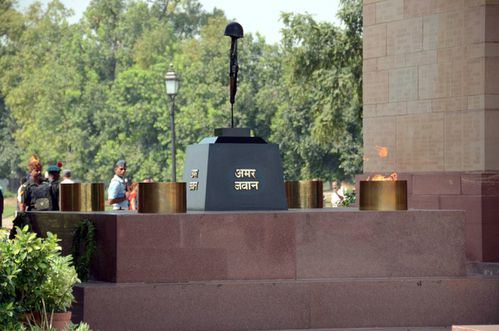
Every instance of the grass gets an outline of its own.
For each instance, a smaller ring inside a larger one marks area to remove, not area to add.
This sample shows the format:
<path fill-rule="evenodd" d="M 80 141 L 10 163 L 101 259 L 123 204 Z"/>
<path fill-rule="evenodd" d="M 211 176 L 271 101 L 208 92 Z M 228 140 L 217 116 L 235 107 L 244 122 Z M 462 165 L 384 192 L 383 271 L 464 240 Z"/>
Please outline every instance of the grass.
<path fill-rule="evenodd" d="M 6 226 L 8 222 L 10 225 L 10 221 L 14 218 L 17 207 L 17 193 L 8 191 L 4 188 L 2 192 L 4 199 L 4 208 L 3 212 L 1 216 L 2 222 L 1 221 L 2 226 Z"/>
<path fill-rule="evenodd" d="M 15 198 L 17 195 L 17 193 L 6 190 L 4 190 L 2 191 L 4 198 L 4 199 L 11 198 Z"/>
<path fill-rule="evenodd" d="M 16 207 L 16 199 L 14 198 L 4 199 L 4 209 L 2 217 L 3 218 L 13 217 L 15 215 Z"/>
<path fill-rule="evenodd" d="M 17 206 L 17 192 L 12 192 L 5 189 L 2 192 L 4 199 L 4 209 L 2 217 L 3 218 L 14 217 Z"/>
<path fill-rule="evenodd" d="M 17 201 L 15 197 L 11 197 L 13 198 L 5 198 L 4 201 L 4 209 L 1 219 L 2 217 L 2 226 L 6 227 L 10 222 L 14 218 L 17 205 L 16 202 Z"/>

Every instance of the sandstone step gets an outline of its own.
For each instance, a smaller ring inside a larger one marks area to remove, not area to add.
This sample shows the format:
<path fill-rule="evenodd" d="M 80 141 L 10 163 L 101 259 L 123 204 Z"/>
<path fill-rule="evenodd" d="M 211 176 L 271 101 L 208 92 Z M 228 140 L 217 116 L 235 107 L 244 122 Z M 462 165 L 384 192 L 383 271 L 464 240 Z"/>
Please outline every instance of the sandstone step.
<path fill-rule="evenodd" d="M 101 282 L 80 284 L 75 290 L 77 303 L 73 310 L 75 321 L 84 320 L 94 328 L 103 331 L 126 330 L 215 330 L 219 331 L 312 329 L 331 328 L 387 328 L 394 327 L 406 329 L 431 325 L 446 327 L 457 324 L 499 324 L 499 277 L 468 276 L 464 277 L 399 277 L 323 279 L 319 280 L 217 281 L 179 283 L 111 283 Z"/>

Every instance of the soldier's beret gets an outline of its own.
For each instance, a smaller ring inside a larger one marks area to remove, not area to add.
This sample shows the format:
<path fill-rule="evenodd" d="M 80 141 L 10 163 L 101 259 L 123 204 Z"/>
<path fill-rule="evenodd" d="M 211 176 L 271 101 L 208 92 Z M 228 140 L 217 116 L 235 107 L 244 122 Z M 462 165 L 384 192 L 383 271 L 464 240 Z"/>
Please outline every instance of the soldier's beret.
<path fill-rule="evenodd" d="M 48 172 L 60 172 L 61 170 L 61 168 L 56 165 L 49 165 L 47 169 Z"/>

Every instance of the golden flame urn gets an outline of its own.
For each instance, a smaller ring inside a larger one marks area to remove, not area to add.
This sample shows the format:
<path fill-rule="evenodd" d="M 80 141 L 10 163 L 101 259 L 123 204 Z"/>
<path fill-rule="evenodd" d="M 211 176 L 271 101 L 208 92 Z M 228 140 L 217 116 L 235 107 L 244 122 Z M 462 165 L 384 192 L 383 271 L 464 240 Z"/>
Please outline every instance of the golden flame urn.
<path fill-rule="evenodd" d="M 397 180 L 393 181 L 360 181 L 360 195 L 359 210 L 391 211 L 396 210 L 407 210 L 407 181 L 403 180 Z"/>
<path fill-rule="evenodd" d="M 61 183 L 60 186 L 60 211 L 81 211 L 81 183 Z"/>
<path fill-rule="evenodd" d="M 323 208 L 323 182 L 318 180 L 304 180 L 300 181 L 285 181 L 286 196 L 288 204 L 288 208 Z"/>
<path fill-rule="evenodd" d="M 162 183 L 139 183 L 138 204 L 138 213 L 185 213 L 187 204 L 186 201 L 186 182 L 164 182 Z"/>
<path fill-rule="evenodd" d="M 62 183 L 60 186 L 60 211 L 82 211 L 86 212 L 97 211 L 105 211 L 104 183 Z"/>
<path fill-rule="evenodd" d="M 286 181 L 285 184 L 286 199 L 287 199 L 288 208 L 300 208 L 299 191 L 299 182 L 297 181 Z"/>
<path fill-rule="evenodd" d="M 104 184 L 105 183 L 81 183 L 81 211 L 89 212 L 92 211 L 104 211 L 105 209 Z"/>

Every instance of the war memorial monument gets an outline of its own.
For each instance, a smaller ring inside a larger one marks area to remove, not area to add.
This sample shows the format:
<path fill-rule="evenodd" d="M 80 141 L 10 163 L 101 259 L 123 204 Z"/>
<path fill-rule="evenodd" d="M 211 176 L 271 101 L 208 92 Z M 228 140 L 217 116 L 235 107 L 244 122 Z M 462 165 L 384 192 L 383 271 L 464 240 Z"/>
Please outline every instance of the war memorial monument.
<path fill-rule="evenodd" d="M 356 208 L 320 209 L 287 209 L 282 171 L 277 147 L 249 134 L 249 130 L 233 127 L 216 130 L 215 135 L 188 147 L 184 172 L 188 207 L 186 213 L 48 212 L 29 212 L 35 230 L 42 234 L 49 230 L 63 237 L 63 249 L 68 252 L 73 228 L 83 219 L 90 219 L 96 226 L 96 252 L 91 268 L 91 280 L 75 287 L 77 301 L 73 310 L 75 321 L 84 320 L 95 330 L 277 330 L 335 328 L 386 328 L 449 327 L 454 324 L 499 324 L 499 275 L 482 271 L 499 261 L 499 185 L 498 86 L 498 78 L 499 6 L 496 1 L 366 0 L 364 4 L 364 140 L 367 159 L 359 182 L 374 173 L 399 172 L 398 179 L 406 181 L 407 210 L 360 210 Z M 237 87 L 237 39 L 244 34 L 229 24 L 227 33 L 231 40 L 231 107 Z M 376 146 L 385 146 L 392 151 L 387 158 L 378 160 L 375 154 Z"/>

